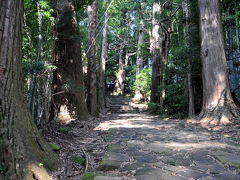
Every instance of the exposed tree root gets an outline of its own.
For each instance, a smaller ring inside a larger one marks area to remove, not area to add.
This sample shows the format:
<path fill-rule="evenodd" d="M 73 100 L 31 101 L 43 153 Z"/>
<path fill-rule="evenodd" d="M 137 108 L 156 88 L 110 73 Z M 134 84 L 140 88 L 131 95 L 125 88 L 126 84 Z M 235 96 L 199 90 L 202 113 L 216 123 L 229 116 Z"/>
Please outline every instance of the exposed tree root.
<path fill-rule="evenodd" d="M 83 147 L 82 146 L 82 151 L 85 157 L 85 165 L 84 172 L 86 173 L 88 171 L 89 163 L 89 159 L 88 155 L 85 151 Z"/>
<path fill-rule="evenodd" d="M 202 127 L 207 128 L 213 129 L 214 128 L 219 128 L 223 126 L 229 125 L 234 123 L 240 119 L 240 112 L 238 108 L 233 104 L 232 104 L 225 106 L 221 107 L 217 107 L 212 110 L 213 111 L 206 109 L 202 111 L 199 117 L 199 122 Z"/>

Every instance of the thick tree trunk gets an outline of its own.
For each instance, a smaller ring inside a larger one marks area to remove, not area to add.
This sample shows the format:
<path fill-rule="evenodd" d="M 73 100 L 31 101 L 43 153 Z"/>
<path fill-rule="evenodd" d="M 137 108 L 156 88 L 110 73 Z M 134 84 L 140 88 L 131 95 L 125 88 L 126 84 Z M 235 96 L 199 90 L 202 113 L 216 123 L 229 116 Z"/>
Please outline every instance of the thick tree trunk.
<path fill-rule="evenodd" d="M 22 0 L 15 1 L 9 0 L 0 1 L 0 170 L 0 179 L 15 179 L 13 180 L 22 179 L 36 179 L 37 176 L 40 179 L 51 179 L 38 164 L 41 163 L 49 167 L 53 166 L 56 158 L 49 148 L 44 142 L 35 125 L 28 110 L 23 89 L 24 89 L 22 68 L 21 63 L 22 28 L 23 14 L 23 4 Z"/>
<path fill-rule="evenodd" d="M 88 113 L 85 101 L 85 89 L 83 81 L 82 58 L 81 51 L 81 47 L 79 37 L 79 27 L 76 14 L 76 11 L 73 0 L 57 0 L 56 3 L 57 21 L 55 27 L 56 39 L 55 43 L 54 56 L 54 65 L 58 68 L 54 70 L 53 81 L 54 93 L 53 102 L 54 103 L 52 115 L 56 117 L 61 120 L 68 121 L 75 118 L 82 119 L 88 119 Z"/>
<path fill-rule="evenodd" d="M 154 2 L 153 7 L 152 27 L 151 45 L 152 57 L 152 79 L 151 96 L 150 101 L 154 103 L 159 103 L 160 101 L 160 72 L 161 68 L 160 65 L 160 61 L 161 57 L 160 56 L 161 50 L 160 41 L 160 37 L 159 33 L 161 26 L 160 28 L 160 23 L 158 19 L 157 20 L 157 15 L 160 14 L 161 8 L 161 7 L 160 3 Z"/>
<path fill-rule="evenodd" d="M 122 42 L 120 46 L 119 57 L 119 67 L 117 75 L 116 84 L 115 88 L 114 89 L 114 94 L 117 95 L 124 95 L 124 87 L 125 73 L 125 69 L 124 56 L 125 42 L 126 41 Z"/>
<path fill-rule="evenodd" d="M 127 52 L 124 51 L 126 51 L 125 48 L 125 43 L 122 43 L 121 48 L 120 46 L 120 51 L 121 53 L 119 59 L 119 70 L 117 76 L 117 80 L 116 85 L 114 90 L 114 94 L 117 95 L 124 95 L 125 85 L 124 83 L 126 79 L 126 69 L 129 63 L 129 58 L 137 53 L 135 52 L 131 53 Z"/>
<path fill-rule="evenodd" d="M 154 2 L 153 7 L 152 29 L 151 42 L 152 62 L 152 79 L 151 96 L 150 101 L 154 103 L 158 103 L 160 106 L 160 110 L 162 110 L 165 97 L 165 90 L 164 86 L 165 86 L 164 74 L 165 68 L 165 64 L 167 60 L 168 45 L 169 37 L 168 32 L 165 31 L 160 23 L 160 21 L 157 17 L 161 12 L 161 4 L 158 2 Z"/>
<path fill-rule="evenodd" d="M 87 53 L 88 59 L 87 79 L 88 80 L 87 85 L 87 105 L 90 112 L 92 116 L 98 116 L 99 112 L 97 98 L 97 89 L 96 70 L 96 66 L 97 62 L 96 55 L 96 38 L 97 18 L 97 2 L 96 0 L 91 4 L 93 5 L 88 6 L 88 14 L 89 22 L 88 26 L 89 40 L 89 49 Z"/>
<path fill-rule="evenodd" d="M 164 102 L 166 96 L 165 85 L 165 67 L 167 62 L 168 52 L 169 41 L 170 37 L 168 32 L 164 31 L 161 34 L 161 38 L 162 46 L 161 44 L 162 50 L 160 66 L 161 67 L 160 74 L 160 87 L 161 85 L 160 92 L 160 112 L 164 111 L 163 110 Z"/>
<path fill-rule="evenodd" d="M 104 25 L 103 29 L 103 33 L 102 50 L 100 64 L 100 70 L 99 85 L 98 102 L 99 107 L 100 111 L 103 111 L 105 107 L 105 76 L 106 62 L 108 51 L 108 41 L 107 37 L 108 33 L 108 23 L 109 15 L 108 10 L 106 10 L 105 17 Z M 109 4 L 109 0 L 106 0 L 107 4 L 108 6 Z"/>
<path fill-rule="evenodd" d="M 205 126 L 210 126 L 225 125 L 233 122 L 237 118 L 239 118 L 239 111 L 234 103 L 230 92 L 227 69 L 226 58 L 224 46 L 220 14 L 219 4 L 219 0 L 199 0 L 200 15 L 201 29 L 201 43 L 202 57 L 202 61 L 203 91 L 203 105 L 202 110 L 200 114 L 200 122 Z"/>
<path fill-rule="evenodd" d="M 195 114 L 194 97 L 193 87 L 192 82 L 192 57 L 191 53 L 188 53 L 187 56 L 188 71 L 187 72 L 187 78 L 188 84 L 187 82 L 188 90 L 188 115 L 189 117 L 193 117 Z M 190 39 L 191 35 L 190 28 L 190 17 L 191 19 L 190 10 L 190 5 L 189 0 L 184 0 L 182 3 L 182 7 L 185 14 L 186 20 L 185 24 L 186 24 L 185 38 L 186 44 L 186 46 L 189 50 L 191 47 L 191 42 L 192 40 Z"/>

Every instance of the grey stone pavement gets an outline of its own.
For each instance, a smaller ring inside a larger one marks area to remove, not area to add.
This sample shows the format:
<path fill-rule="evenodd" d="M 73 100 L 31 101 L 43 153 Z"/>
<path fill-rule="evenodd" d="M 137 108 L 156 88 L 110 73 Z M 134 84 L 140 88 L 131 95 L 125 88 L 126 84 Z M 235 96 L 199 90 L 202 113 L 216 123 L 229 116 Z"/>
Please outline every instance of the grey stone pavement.
<path fill-rule="evenodd" d="M 207 130 L 195 125 L 185 123 L 185 120 L 178 120 L 160 119 L 159 117 L 139 112 L 134 108 L 130 107 L 124 100 L 121 103 L 117 98 L 111 106 L 115 106 L 107 121 L 101 123 L 97 129 L 106 132 L 105 139 L 108 143 L 107 151 L 103 157 L 97 170 L 95 180 L 185 180 L 240 180 L 240 148 L 239 144 L 223 134 L 216 132 Z"/>

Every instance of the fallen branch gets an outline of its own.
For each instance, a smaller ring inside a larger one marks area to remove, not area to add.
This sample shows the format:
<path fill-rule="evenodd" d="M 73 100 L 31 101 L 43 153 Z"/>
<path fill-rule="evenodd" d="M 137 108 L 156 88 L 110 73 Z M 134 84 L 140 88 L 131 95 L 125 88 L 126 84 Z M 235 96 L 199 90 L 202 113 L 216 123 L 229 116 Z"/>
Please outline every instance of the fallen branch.
<path fill-rule="evenodd" d="M 88 169 L 89 165 L 89 160 L 88 156 L 83 147 L 82 146 L 82 151 L 84 155 L 85 159 L 85 166 L 84 173 L 86 173 Z"/>

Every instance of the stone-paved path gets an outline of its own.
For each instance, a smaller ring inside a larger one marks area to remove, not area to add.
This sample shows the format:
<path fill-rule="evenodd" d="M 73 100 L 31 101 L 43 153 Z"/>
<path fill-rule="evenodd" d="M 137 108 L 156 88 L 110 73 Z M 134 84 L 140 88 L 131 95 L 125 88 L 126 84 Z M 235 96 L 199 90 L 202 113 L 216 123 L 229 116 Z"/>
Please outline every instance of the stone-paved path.
<path fill-rule="evenodd" d="M 124 112 L 119 106 L 120 112 L 114 111 L 110 115 L 109 120 L 99 125 L 96 129 L 107 132 L 105 139 L 109 144 L 107 150 L 97 170 L 95 180 L 173 180 L 240 180 L 240 148 L 239 144 L 235 143 L 223 134 L 216 132 L 209 131 L 197 126 L 185 123 L 184 120 L 164 120 L 146 113 L 140 113 L 135 109 L 130 107 Z M 124 101 L 115 98 L 111 100 L 115 106 L 117 102 L 125 106 L 129 105 Z"/>

